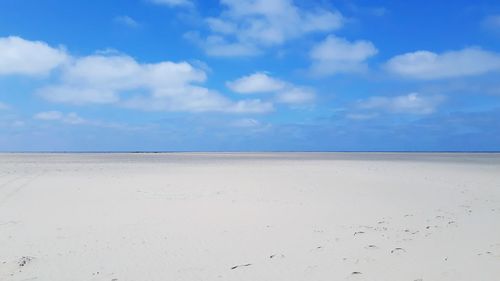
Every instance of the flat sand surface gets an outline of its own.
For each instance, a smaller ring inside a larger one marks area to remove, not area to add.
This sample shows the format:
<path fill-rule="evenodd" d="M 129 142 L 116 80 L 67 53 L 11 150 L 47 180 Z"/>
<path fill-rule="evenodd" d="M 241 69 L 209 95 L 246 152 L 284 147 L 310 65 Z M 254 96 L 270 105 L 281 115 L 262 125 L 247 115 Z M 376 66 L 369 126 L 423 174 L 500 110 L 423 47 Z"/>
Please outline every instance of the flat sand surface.
<path fill-rule="evenodd" d="M 349 280 L 392 281 L 437 280 L 500 281 L 500 154 L 415 154 L 393 153 L 169 153 L 163 154 L 0 154 L 0 280 L 75 281 L 83 280 L 132 281 L 202 280 L 295 281 Z"/>

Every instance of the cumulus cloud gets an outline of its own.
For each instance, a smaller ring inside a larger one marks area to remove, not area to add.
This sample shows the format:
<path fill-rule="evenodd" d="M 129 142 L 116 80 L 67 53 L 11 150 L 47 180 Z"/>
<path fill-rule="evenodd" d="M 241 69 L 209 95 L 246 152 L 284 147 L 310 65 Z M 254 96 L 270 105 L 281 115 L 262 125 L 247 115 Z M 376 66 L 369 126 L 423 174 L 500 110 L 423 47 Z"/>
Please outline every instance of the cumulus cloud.
<path fill-rule="evenodd" d="M 36 90 L 36 94 L 52 102 L 82 105 L 87 104 L 110 104 L 147 110 L 198 112 L 212 111 L 234 113 L 262 113 L 272 111 L 274 106 L 271 102 L 258 99 L 232 100 L 217 92 L 201 85 L 208 79 L 204 67 L 198 67 L 186 62 L 178 62 L 164 61 L 153 63 L 141 63 L 129 56 L 115 52 L 107 52 L 81 57 L 73 57 L 62 50 L 51 47 L 44 42 L 30 41 L 17 37 L 0 38 L 0 74 L 39 75 L 46 74 L 56 67 L 59 69 L 55 81 Z"/>
<path fill-rule="evenodd" d="M 45 75 L 55 68 L 63 64 L 68 60 L 68 56 L 62 48 L 54 48 L 43 42 L 37 41 L 29 41 L 19 37 L 11 36 L 0 38 L 0 75 Z"/>
<path fill-rule="evenodd" d="M 296 6 L 292 0 L 221 0 L 224 9 L 219 16 L 207 18 L 206 23 L 209 29 L 209 33 L 205 38 L 196 33 L 188 33 L 187 37 L 200 45 L 209 55 L 220 56 L 244 56 L 260 54 L 263 48 L 280 45 L 286 42 L 314 32 L 327 32 L 339 29 L 343 24 L 344 19 L 339 12 L 318 8 L 310 10 L 303 10 Z"/>
<path fill-rule="evenodd" d="M 423 96 L 418 93 L 410 93 L 410 94 L 392 97 L 375 96 L 358 102 L 357 107 L 358 109 L 367 110 L 378 110 L 393 113 L 420 114 L 432 114 L 440 104 L 444 101 L 444 97 L 440 96 Z"/>
<path fill-rule="evenodd" d="M 450 51 L 439 54 L 428 51 L 417 51 L 396 56 L 390 59 L 385 66 L 386 70 L 394 74 L 408 78 L 426 80 L 450 78 L 479 75 L 494 71 L 500 70 L 500 54 L 484 50 L 476 47 L 462 49 L 458 51 Z"/>
<path fill-rule="evenodd" d="M 75 125 L 79 124 L 83 124 L 87 122 L 86 120 L 82 118 L 77 114 L 73 112 L 65 114 L 59 111 L 47 111 L 43 112 L 39 112 L 32 117 L 37 120 L 50 121 L 59 121 L 63 123 Z"/>
<path fill-rule="evenodd" d="M 193 3 L 189 0 L 150 0 L 148 1 L 154 4 L 163 5 L 164 5 L 172 7 L 189 7 L 193 6 Z"/>
<path fill-rule="evenodd" d="M 226 85 L 233 91 L 242 94 L 252 94 L 271 93 L 275 94 L 275 101 L 280 103 L 295 104 L 302 104 L 312 102 L 315 98 L 315 94 L 313 90 L 305 87 L 297 86 L 291 83 L 272 77 L 264 72 L 257 72 L 252 74 L 242 77 L 233 81 L 226 82 Z"/>
<path fill-rule="evenodd" d="M 272 103 L 263 101 L 259 99 L 232 101 L 220 95 L 215 92 L 211 92 L 206 89 L 200 88 L 200 91 L 194 91 L 183 96 L 181 95 L 177 96 L 152 98 L 138 97 L 126 100 L 121 103 L 122 106 L 129 108 L 151 111 L 174 111 L 197 112 L 208 112 L 210 111 L 232 113 L 265 113 L 273 111 L 274 107 Z"/>
<path fill-rule="evenodd" d="M 343 38 L 340 38 L 330 34 L 325 40 L 314 46 L 310 53 L 310 57 L 312 61 L 311 70 L 312 74 L 316 76 L 325 76 L 340 73 L 344 73 L 361 72 L 367 69 L 366 60 L 379 52 L 371 42 L 362 40 L 351 42 Z"/>
<path fill-rule="evenodd" d="M 82 105 L 87 104 L 109 104 L 145 110 L 181 111 L 188 112 L 201 112 L 212 111 L 234 113 L 261 113 L 273 111 L 273 103 L 255 99 L 234 101 L 213 90 L 209 89 L 200 85 L 208 79 L 205 71 L 186 62 L 176 62 L 164 61 L 156 63 L 140 63 L 131 57 L 126 55 L 113 53 L 109 55 L 98 54 L 73 59 L 62 67 L 58 83 L 44 86 L 36 91 L 38 95 L 52 102 Z"/>
<path fill-rule="evenodd" d="M 258 72 L 253 74 L 242 77 L 234 81 L 227 82 L 226 85 L 234 92 L 246 94 L 251 93 L 258 93 L 273 92 L 281 90 L 286 87 L 286 83 L 280 80 L 271 77 L 265 73 L 261 72 Z"/>
<path fill-rule="evenodd" d="M 251 100 L 242 100 L 232 104 L 225 107 L 225 111 L 233 113 L 264 113 L 269 112 L 274 110 L 273 104 L 270 102 L 264 102 L 259 99 L 253 99 Z"/>

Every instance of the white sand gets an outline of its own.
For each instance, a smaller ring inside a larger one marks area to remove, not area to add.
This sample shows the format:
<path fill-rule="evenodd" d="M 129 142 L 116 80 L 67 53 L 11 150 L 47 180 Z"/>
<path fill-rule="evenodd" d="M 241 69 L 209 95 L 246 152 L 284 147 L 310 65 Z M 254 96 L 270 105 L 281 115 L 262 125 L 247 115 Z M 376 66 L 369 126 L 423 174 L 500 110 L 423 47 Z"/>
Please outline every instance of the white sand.
<path fill-rule="evenodd" d="M 0 280 L 74 281 L 83 280 L 155 281 L 178 280 L 247 280 L 258 281 L 329 280 L 411 281 L 416 280 L 491 281 L 500 280 L 500 155 L 436 154 L 183 154 L 0 154 Z"/>

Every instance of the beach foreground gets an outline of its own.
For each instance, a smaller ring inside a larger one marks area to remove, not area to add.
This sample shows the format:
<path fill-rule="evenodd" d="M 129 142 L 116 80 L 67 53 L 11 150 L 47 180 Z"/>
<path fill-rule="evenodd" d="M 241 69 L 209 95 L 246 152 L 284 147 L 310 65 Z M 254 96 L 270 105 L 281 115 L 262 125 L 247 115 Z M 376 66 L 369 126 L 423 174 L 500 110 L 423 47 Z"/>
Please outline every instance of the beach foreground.
<path fill-rule="evenodd" d="M 381 281 L 448 280 L 500 281 L 500 154 L 494 154 L 298 153 L 232 154 L 174 153 L 170 154 L 0 154 L 0 280 L 74 281 L 81 280 L 157 281 L 172 280 L 287 280 L 359 280 Z"/>

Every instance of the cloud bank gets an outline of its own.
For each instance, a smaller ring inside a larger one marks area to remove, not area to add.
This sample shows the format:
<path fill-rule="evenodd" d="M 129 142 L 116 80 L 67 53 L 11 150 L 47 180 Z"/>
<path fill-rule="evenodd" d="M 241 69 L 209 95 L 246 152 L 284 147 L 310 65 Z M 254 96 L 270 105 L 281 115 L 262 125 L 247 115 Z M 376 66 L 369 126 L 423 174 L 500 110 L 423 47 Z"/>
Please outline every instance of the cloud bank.
<path fill-rule="evenodd" d="M 39 41 L 30 41 L 14 36 L 0 38 L 0 75 L 26 75 L 35 76 L 46 75 L 55 68 L 67 62 L 69 57 L 63 48 L 54 48 L 43 42 Z"/>
<path fill-rule="evenodd" d="M 385 66 L 386 70 L 393 74 L 412 79 L 429 80 L 479 75 L 494 71 L 500 71 L 500 54 L 493 52 L 487 51 L 477 47 L 472 47 L 456 51 L 450 51 L 439 54 L 428 51 L 418 51 L 395 56 L 388 61 Z"/>
<path fill-rule="evenodd" d="M 273 93 L 275 96 L 275 101 L 280 103 L 293 104 L 303 104 L 312 102 L 315 98 L 315 94 L 314 91 L 306 87 L 302 87 L 273 77 L 264 72 L 257 72 L 250 75 L 244 76 L 233 81 L 226 82 L 226 86 L 235 92 L 241 94 L 252 94 Z"/>
<path fill-rule="evenodd" d="M 263 113 L 273 111 L 273 104 L 259 99 L 249 99 L 233 101 L 216 91 L 202 85 L 207 79 L 207 73 L 202 69 L 198 68 L 187 62 L 178 62 L 164 61 L 153 63 L 141 63 L 129 56 L 122 54 L 98 54 L 81 57 L 73 57 L 60 49 L 51 47 L 44 42 L 30 41 L 17 37 L 0 38 L 0 74 L 45 75 L 57 68 L 56 82 L 42 87 L 35 91 L 37 95 L 51 102 L 79 105 L 90 104 L 112 104 L 125 107 L 147 110 L 190 112 Z"/>
<path fill-rule="evenodd" d="M 365 71 L 367 68 L 366 60 L 378 53 L 378 51 L 372 43 L 368 41 L 362 40 L 351 42 L 343 38 L 340 38 L 330 34 L 325 40 L 314 46 L 310 52 L 310 57 L 312 61 L 312 64 L 310 68 L 311 73 L 316 76 L 326 76 L 341 73 L 353 73 Z"/>
<path fill-rule="evenodd" d="M 200 45 L 208 55 L 217 56 L 248 56 L 260 54 L 264 48 L 281 45 L 288 41 L 299 38 L 310 33 L 327 32 L 337 30 L 343 25 L 344 19 L 340 12 L 318 8 L 307 10 L 297 7 L 292 0 L 220 0 L 224 10 L 217 16 L 206 18 L 205 21 L 209 30 L 205 37 L 196 32 L 188 33 L 186 37 Z"/>
<path fill-rule="evenodd" d="M 83 124 L 86 123 L 86 120 L 82 118 L 77 114 L 73 112 L 66 114 L 63 113 L 58 111 L 46 111 L 44 112 L 40 112 L 34 115 L 33 118 L 37 120 L 50 121 L 59 121 L 63 123 L 75 125 L 79 124 Z"/>

